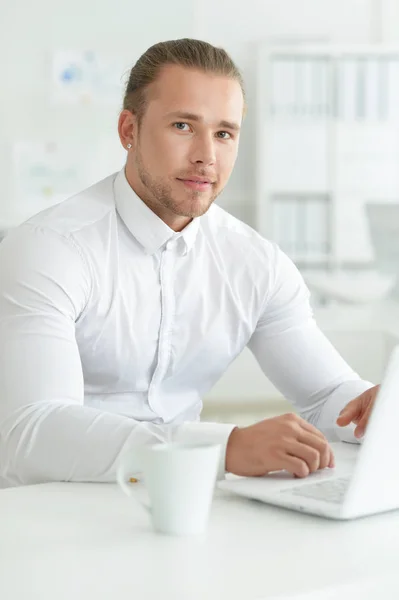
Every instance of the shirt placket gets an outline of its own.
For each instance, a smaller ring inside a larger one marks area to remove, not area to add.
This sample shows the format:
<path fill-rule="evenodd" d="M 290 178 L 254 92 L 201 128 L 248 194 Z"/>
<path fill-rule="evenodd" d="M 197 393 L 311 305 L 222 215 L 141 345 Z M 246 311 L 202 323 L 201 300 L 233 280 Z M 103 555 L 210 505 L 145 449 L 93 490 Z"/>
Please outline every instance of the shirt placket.
<path fill-rule="evenodd" d="M 149 388 L 148 399 L 151 409 L 162 418 L 166 420 L 168 416 L 167 406 L 162 405 L 160 401 L 162 395 L 158 392 L 168 368 L 171 354 L 172 333 L 175 313 L 175 305 L 174 286 L 173 282 L 174 276 L 174 269 L 176 258 L 176 250 L 177 240 L 167 242 L 165 249 L 162 252 L 160 266 L 161 312 L 161 319 L 158 340 L 157 363 Z"/>

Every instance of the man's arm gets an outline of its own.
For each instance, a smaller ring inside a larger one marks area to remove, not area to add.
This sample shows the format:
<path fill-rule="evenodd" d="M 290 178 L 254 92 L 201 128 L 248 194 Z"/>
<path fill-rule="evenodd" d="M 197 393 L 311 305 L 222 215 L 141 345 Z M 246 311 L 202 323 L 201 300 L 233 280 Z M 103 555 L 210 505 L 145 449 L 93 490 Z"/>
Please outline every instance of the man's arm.
<path fill-rule="evenodd" d="M 128 417 L 102 412 L 84 405 L 84 390 L 82 369 L 75 334 L 75 323 L 84 313 L 91 291 L 91 278 L 90 267 L 72 239 L 33 225 L 23 225 L 8 236 L 0 245 L 0 484 L 15 485 L 54 481 L 114 481 L 120 455 L 131 447 L 162 441 L 207 440 L 220 443 L 224 449 L 233 426 L 216 424 L 189 423 L 178 426 L 160 426 L 148 423 L 139 423 Z M 225 458 L 222 451 L 219 475 L 224 474 Z"/>
<path fill-rule="evenodd" d="M 346 404 L 354 398 L 374 385 L 370 382 L 362 380 L 343 359 L 318 327 L 314 319 L 309 302 L 309 292 L 299 272 L 293 262 L 275 245 L 275 268 L 271 292 L 266 300 L 264 310 L 256 329 L 248 345 L 266 375 L 281 392 L 296 408 L 301 416 L 320 430 L 331 440 L 342 439 L 355 442 L 352 426 L 348 428 L 339 428 L 336 424 L 337 417 Z"/>

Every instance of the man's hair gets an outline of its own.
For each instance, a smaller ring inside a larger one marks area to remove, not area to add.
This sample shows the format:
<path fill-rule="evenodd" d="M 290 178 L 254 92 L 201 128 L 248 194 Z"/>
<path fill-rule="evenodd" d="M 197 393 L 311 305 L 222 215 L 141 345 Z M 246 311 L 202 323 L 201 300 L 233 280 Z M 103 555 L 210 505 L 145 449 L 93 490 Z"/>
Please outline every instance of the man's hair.
<path fill-rule="evenodd" d="M 147 102 L 146 93 L 147 86 L 155 81 L 161 69 L 166 65 L 177 65 L 219 75 L 229 77 L 238 81 L 241 87 L 245 104 L 245 93 L 242 75 L 232 59 L 224 49 L 216 47 L 204 41 L 187 38 L 161 42 L 150 47 L 137 61 L 131 70 L 127 84 L 123 104 L 123 109 L 127 109 L 137 116 L 139 124 L 145 112 Z"/>

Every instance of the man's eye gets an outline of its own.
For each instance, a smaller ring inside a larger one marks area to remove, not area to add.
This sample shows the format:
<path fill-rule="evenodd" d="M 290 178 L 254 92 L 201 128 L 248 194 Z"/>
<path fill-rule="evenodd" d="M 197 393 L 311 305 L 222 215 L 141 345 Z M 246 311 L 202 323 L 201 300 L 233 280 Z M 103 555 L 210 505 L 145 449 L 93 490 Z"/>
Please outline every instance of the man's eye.
<path fill-rule="evenodd" d="M 173 124 L 177 129 L 185 131 L 184 127 L 188 127 L 188 124 L 183 122 L 177 122 Z"/>
<path fill-rule="evenodd" d="M 223 139 L 227 139 L 231 138 L 231 136 L 228 132 L 224 131 L 219 131 L 217 135 Z"/>

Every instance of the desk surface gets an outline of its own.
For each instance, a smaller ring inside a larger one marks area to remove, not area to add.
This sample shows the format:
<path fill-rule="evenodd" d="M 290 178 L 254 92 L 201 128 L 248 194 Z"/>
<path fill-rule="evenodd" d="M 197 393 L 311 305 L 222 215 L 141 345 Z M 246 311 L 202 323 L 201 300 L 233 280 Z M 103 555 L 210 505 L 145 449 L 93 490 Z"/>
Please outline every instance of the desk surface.
<path fill-rule="evenodd" d="M 173 538 L 153 533 L 147 517 L 139 505 L 125 497 L 115 485 L 55 483 L 0 490 L 0 597 L 9 600 L 112 600 L 134 598 L 141 600 L 236 600 L 287 599 L 340 600 L 397 599 L 399 595 L 398 567 L 399 545 L 399 511 L 350 522 L 335 522 L 288 511 L 217 491 L 213 506 L 208 534 L 203 538 Z M 145 493 L 144 488 L 137 484 L 137 494 Z M 353 446 L 341 444 L 351 452 Z"/>

